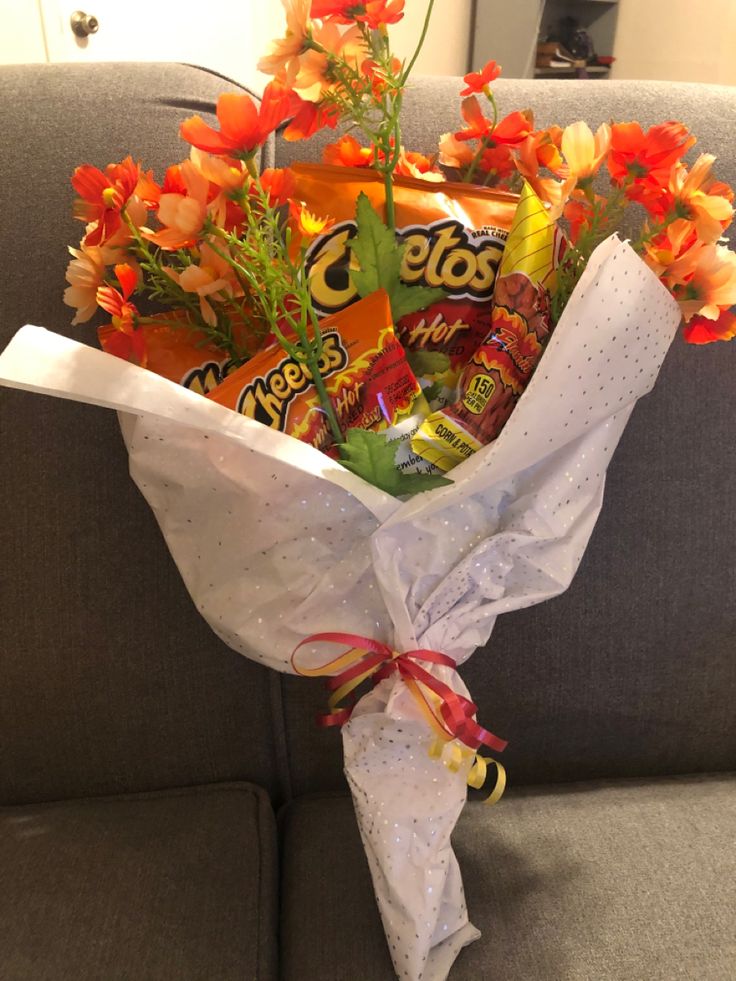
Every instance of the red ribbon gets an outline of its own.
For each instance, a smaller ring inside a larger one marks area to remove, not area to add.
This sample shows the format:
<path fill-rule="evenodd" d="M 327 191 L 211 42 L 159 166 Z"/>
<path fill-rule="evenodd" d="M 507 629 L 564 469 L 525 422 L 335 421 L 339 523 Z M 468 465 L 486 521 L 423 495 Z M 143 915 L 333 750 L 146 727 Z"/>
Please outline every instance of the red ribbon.
<path fill-rule="evenodd" d="M 326 683 L 327 689 L 333 693 L 344 687 L 345 691 L 334 701 L 338 702 L 363 681 L 372 677 L 374 684 L 396 673 L 403 679 L 415 697 L 424 703 L 423 710 L 429 712 L 448 739 L 457 739 L 475 752 L 482 744 L 497 752 L 502 752 L 508 744 L 478 724 L 473 717 L 477 712 L 477 706 L 431 674 L 417 662 L 423 661 L 456 669 L 457 663 L 447 655 L 427 649 L 419 649 L 398 653 L 382 643 L 364 636 L 340 632 L 326 632 L 312 635 L 296 646 L 291 657 L 291 663 L 296 673 L 307 676 L 331 675 L 331 669 L 338 671 Z M 295 660 L 297 652 L 306 645 L 320 642 L 333 643 L 348 646 L 347 652 L 315 669 L 300 669 Z M 321 714 L 316 721 L 323 726 L 343 725 L 350 717 L 353 706 L 338 707 L 332 704 L 333 711 Z M 434 707 L 422 692 L 422 685 L 439 697 L 439 718 Z"/>

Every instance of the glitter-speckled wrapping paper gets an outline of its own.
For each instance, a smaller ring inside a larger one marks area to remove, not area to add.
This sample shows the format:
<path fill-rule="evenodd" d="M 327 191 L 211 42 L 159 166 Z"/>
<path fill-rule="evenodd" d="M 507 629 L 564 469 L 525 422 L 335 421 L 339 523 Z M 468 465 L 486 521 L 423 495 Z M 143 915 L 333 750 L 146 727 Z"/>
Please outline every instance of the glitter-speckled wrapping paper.
<path fill-rule="evenodd" d="M 0 358 L 0 380 L 5 384 L 119 409 L 133 478 L 152 508 L 193 601 L 217 635 L 237 651 L 279 670 L 290 671 L 290 653 L 308 634 L 341 630 L 370 636 L 403 650 L 424 647 L 444 652 L 461 663 L 489 638 L 497 614 L 528 606 L 563 592 L 574 576 L 600 510 L 606 468 L 637 399 L 650 390 L 681 318 L 676 303 L 628 246 L 613 236 L 599 247 L 553 335 L 538 370 L 498 440 L 450 472 L 454 485 L 401 502 L 368 485 L 316 450 L 240 416 L 144 370 L 36 327 L 22 328 Z M 479 936 L 469 922 L 450 836 L 466 796 L 465 778 L 428 756 L 430 733 L 401 681 L 385 681 L 361 701 L 343 732 L 346 771 L 396 972 L 405 981 L 443 981 L 461 947 Z M 439 666 L 432 670 L 462 694 L 467 693 L 457 673 Z"/>

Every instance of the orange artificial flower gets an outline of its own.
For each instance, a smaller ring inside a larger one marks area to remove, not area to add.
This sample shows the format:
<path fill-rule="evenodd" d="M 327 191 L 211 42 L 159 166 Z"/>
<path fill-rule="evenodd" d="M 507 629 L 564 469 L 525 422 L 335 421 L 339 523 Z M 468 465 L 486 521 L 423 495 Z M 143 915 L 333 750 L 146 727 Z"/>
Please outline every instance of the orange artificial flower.
<path fill-rule="evenodd" d="M 355 71 L 359 71 L 360 66 L 365 59 L 366 50 L 364 40 L 359 28 L 355 26 L 344 32 L 334 23 L 329 22 L 319 27 L 315 26 L 312 32 L 313 42 L 320 48 L 309 47 L 302 53 L 292 74 L 286 73 L 286 81 L 300 98 L 313 102 L 319 102 L 326 93 L 333 89 L 335 85 L 331 70 L 331 61 L 344 62 Z"/>
<path fill-rule="evenodd" d="M 460 92 L 460 96 L 469 96 L 473 94 L 490 94 L 489 85 L 501 75 L 501 68 L 494 60 L 490 60 L 480 72 L 472 72 L 464 76 L 464 81 L 467 87 Z"/>
<path fill-rule="evenodd" d="M 290 214 L 295 221 L 298 229 L 302 236 L 306 238 L 312 238 L 323 233 L 334 225 L 335 219 L 328 217 L 319 217 L 310 212 L 302 203 L 292 200 L 290 203 Z"/>
<path fill-rule="evenodd" d="M 119 331 L 131 334 L 135 328 L 135 322 L 138 312 L 134 304 L 128 301 L 136 286 L 138 277 L 135 269 L 130 264 L 117 264 L 114 268 L 114 272 L 122 291 L 118 291 L 113 287 L 106 285 L 100 286 L 96 293 L 97 304 L 104 310 L 112 315 L 112 324 Z"/>
<path fill-rule="evenodd" d="M 593 216 L 593 206 L 586 196 L 579 192 L 567 199 L 565 195 L 566 187 L 562 187 L 562 213 L 567 221 L 569 228 L 568 238 L 571 244 L 575 245 L 582 231 L 591 225 Z M 595 203 L 599 205 L 605 204 L 605 199 L 599 195 L 595 195 Z M 551 213 L 551 217 L 555 217 L 554 207 Z"/>
<path fill-rule="evenodd" d="M 294 116 L 282 134 L 285 140 L 292 142 L 310 137 L 321 129 L 327 127 L 335 130 L 339 117 L 338 110 L 332 106 L 300 100 Z"/>
<path fill-rule="evenodd" d="M 475 96 L 471 96 L 463 100 L 461 108 L 461 114 L 468 125 L 466 129 L 458 132 L 454 135 L 458 140 L 465 141 L 476 139 L 492 140 L 494 144 L 507 144 L 512 145 L 521 143 L 530 135 L 533 123 L 530 112 L 515 111 L 503 118 L 494 126 L 493 121 L 485 117 Z"/>
<path fill-rule="evenodd" d="M 560 216 L 570 189 L 550 177 L 541 177 L 540 168 L 544 167 L 558 174 L 563 166 L 558 150 L 547 131 L 540 131 L 527 137 L 515 150 L 515 164 L 517 169 L 542 201 L 551 204 L 550 216 L 555 220 Z"/>
<path fill-rule="evenodd" d="M 209 181 L 199 172 L 191 161 L 184 161 L 180 166 L 179 171 L 186 193 L 162 193 L 156 217 L 164 227 L 156 233 L 147 228 L 142 230 L 142 236 L 164 250 L 172 251 L 194 245 L 204 226 L 208 211 Z"/>
<path fill-rule="evenodd" d="M 372 30 L 383 30 L 389 25 L 398 23 L 404 17 L 404 10 L 405 0 L 365 0 L 363 13 L 357 13 L 354 20 L 364 23 Z"/>
<path fill-rule="evenodd" d="M 310 14 L 313 19 L 325 19 L 330 18 L 341 24 L 350 24 L 355 22 L 355 18 L 351 15 L 353 10 L 362 8 L 362 3 L 358 0 L 312 0 L 311 5 Z"/>
<path fill-rule="evenodd" d="M 311 17 L 315 19 L 330 19 L 339 24 L 365 23 L 370 29 L 379 30 L 390 24 L 396 23 L 403 18 L 405 0 L 311 0 Z"/>
<path fill-rule="evenodd" d="M 474 157 L 473 150 L 468 146 L 466 142 L 458 140 L 454 134 L 450 133 L 445 133 L 440 137 L 439 144 L 439 152 L 438 161 L 441 166 L 451 168 L 462 169 L 470 165 Z"/>
<path fill-rule="evenodd" d="M 701 154 L 689 171 L 681 163 L 673 167 L 670 177 L 669 188 L 670 207 L 678 216 L 691 221 L 699 239 L 705 242 L 715 243 L 733 218 L 734 210 L 727 197 L 711 193 L 713 181 L 711 171 L 715 157 L 710 154 Z"/>
<path fill-rule="evenodd" d="M 684 219 L 675 219 L 662 230 L 648 239 L 649 230 L 647 226 L 644 227 L 644 251 L 642 258 L 657 276 L 661 276 L 675 261 L 697 243 L 697 235 L 691 223 Z"/>
<path fill-rule="evenodd" d="M 205 322 L 211 326 L 217 326 L 217 316 L 210 302 L 209 297 L 221 301 L 242 293 L 232 268 L 229 263 L 214 251 L 206 242 L 198 250 L 200 263 L 192 263 L 179 273 L 166 267 L 167 273 L 184 291 L 197 294 L 199 298 L 200 311 Z"/>
<path fill-rule="evenodd" d="M 387 86 L 389 76 L 387 70 L 370 58 L 363 61 L 360 67 L 360 73 L 371 83 L 371 87 L 374 97 L 381 97 Z M 402 70 L 402 62 L 397 58 L 392 58 L 389 70 L 392 76 L 398 78 Z"/>
<path fill-rule="evenodd" d="M 277 76 L 284 74 L 290 82 L 298 71 L 298 61 L 301 54 L 306 51 L 313 25 L 310 15 L 312 0 L 282 0 L 286 15 L 286 32 L 284 37 L 270 41 L 268 54 L 264 55 L 257 63 L 257 69 L 265 74 Z"/>
<path fill-rule="evenodd" d="M 288 168 L 267 168 L 260 175 L 260 185 L 268 195 L 270 207 L 277 208 L 286 204 L 295 192 L 296 186 L 296 181 L 292 170 Z"/>
<path fill-rule="evenodd" d="M 717 320 L 723 310 L 736 305 L 736 254 L 723 246 L 697 241 L 666 269 L 662 277 L 680 306 L 686 322 L 696 315 L 700 315 L 710 320 Z"/>
<path fill-rule="evenodd" d="M 711 320 L 695 315 L 684 329 L 684 338 L 688 343 L 701 345 L 719 341 L 727 341 L 736 337 L 736 310 L 722 310 L 717 320 Z"/>
<path fill-rule="evenodd" d="M 508 177 L 515 169 L 515 163 L 510 148 L 506 145 L 490 146 L 483 151 L 480 161 L 480 170 L 487 175 L 491 175 L 498 180 Z"/>
<path fill-rule="evenodd" d="M 330 59 L 336 59 L 346 63 L 357 70 L 366 53 L 365 42 L 357 25 L 344 32 L 332 21 L 324 22 L 310 19 L 310 0 L 283 0 L 287 15 L 287 31 L 285 37 L 271 42 L 269 53 L 258 61 L 258 69 L 266 74 L 274 75 L 284 84 L 287 90 L 296 92 L 303 100 L 317 102 L 321 99 L 323 92 L 331 87 L 333 83 L 330 77 Z"/>
<path fill-rule="evenodd" d="M 84 239 L 84 245 L 96 246 L 107 241 L 123 225 L 121 213 L 136 190 L 140 176 L 140 168 L 129 155 L 121 163 L 111 164 L 106 167 L 104 172 L 89 165 L 83 165 L 75 169 L 71 182 L 80 197 L 74 201 L 74 217 L 92 224 Z"/>
<path fill-rule="evenodd" d="M 334 143 L 327 145 L 323 152 L 323 160 L 325 164 L 350 167 L 371 167 L 374 160 L 374 152 L 372 148 L 363 146 L 351 135 L 347 134 L 341 137 Z"/>
<path fill-rule="evenodd" d="M 620 185 L 629 177 L 635 181 L 646 179 L 661 186 L 666 186 L 672 166 L 695 144 L 696 140 L 682 123 L 672 121 L 652 126 L 645 135 L 639 123 L 616 123 L 611 126 L 610 154 L 607 163 L 612 180 Z"/>
<path fill-rule="evenodd" d="M 97 292 L 97 304 L 112 315 L 112 324 L 116 329 L 105 344 L 107 352 L 123 359 L 145 367 L 147 359 L 145 337 L 142 331 L 136 327 L 137 308 L 128 300 L 137 283 L 137 271 L 127 264 L 118 264 L 113 268 L 123 293 L 109 286 L 101 286 Z"/>
<path fill-rule="evenodd" d="M 246 182 L 250 180 L 250 175 L 244 162 L 230 157 L 209 154 L 193 146 L 190 151 L 190 161 L 193 168 L 208 182 L 207 203 L 207 214 L 218 226 L 232 230 L 242 223 L 245 214 L 235 200 Z M 179 169 L 178 178 L 168 193 L 175 193 L 187 195 L 187 188 Z"/>
<path fill-rule="evenodd" d="M 68 248 L 72 258 L 67 267 L 65 278 L 70 285 L 64 290 L 63 302 L 77 311 L 71 323 L 75 326 L 88 321 L 97 312 L 97 290 L 104 285 L 104 278 L 107 264 L 102 249 L 98 246 L 88 246 L 82 243 L 80 249 Z"/>
<path fill-rule="evenodd" d="M 401 147 L 399 158 L 395 171 L 395 175 L 436 182 L 442 182 L 444 178 L 443 174 L 435 169 L 433 160 L 425 155 L 414 151 L 408 151 Z"/>
<path fill-rule="evenodd" d="M 180 124 L 180 134 L 183 139 L 199 149 L 212 154 L 243 158 L 252 157 L 255 151 L 293 110 L 294 102 L 292 94 L 281 81 L 275 80 L 266 87 L 259 107 L 247 93 L 223 93 L 218 100 L 216 113 L 220 128 L 219 132 L 207 124 L 198 116 L 189 117 Z"/>

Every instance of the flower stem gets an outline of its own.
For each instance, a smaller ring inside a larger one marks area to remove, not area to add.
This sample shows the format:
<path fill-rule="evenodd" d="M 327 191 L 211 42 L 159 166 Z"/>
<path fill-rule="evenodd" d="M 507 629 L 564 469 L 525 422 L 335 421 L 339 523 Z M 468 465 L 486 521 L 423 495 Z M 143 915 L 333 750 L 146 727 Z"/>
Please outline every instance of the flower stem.
<path fill-rule="evenodd" d="M 423 47 L 427 34 L 435 0 L 429 0 L 422 31 L 416 49 L 412 58 L 401 77 L 401 85 L 403 86 L 407 81 Z"/>

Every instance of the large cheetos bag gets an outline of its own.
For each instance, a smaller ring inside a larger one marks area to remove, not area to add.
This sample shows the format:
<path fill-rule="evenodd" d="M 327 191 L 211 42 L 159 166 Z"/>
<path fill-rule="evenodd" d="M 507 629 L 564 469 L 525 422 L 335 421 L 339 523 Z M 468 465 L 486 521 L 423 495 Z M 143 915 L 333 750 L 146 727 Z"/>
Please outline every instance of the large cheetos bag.
<path fill-rule="evenodd" d="M 148 323 L 138 328 L 143 333 L 146 356 L 144 367 L 155 373 L 202 395 L 206 394 L 222 383 L 238 366 L 225 350 L 211 342 L 204 333 L 190 327 L 186 310 L 173 310 L 150 317 L 158 323 Z M 261 342 L 249 326 L 241 322 L 234 322 L 233 327 L 233 338 L 246 356 L 253 356 Z M 98 336 L 102 350 L 111 353 L 110 342 L 116 333 L 116 328 L 109 324 L 98 328 Z"/>
<path fill-rule="evenodd" d="M 445 288 L 448 298 L 422 311 L 401 318 L 396 324 L 397 334 L 410 356 L 410 363 L 425 387 L 432 408 L 444 405 L 454 394 L 460 373 L 489 331 L 495 277 L 518 203 L 518 195 L 469 185 L 399 177 L 394 179 L 394 199 L 398 242 L 406 245 L 401 274 L 403 283 Z M 363 191 L 385 221 L 385 193 L 383 179 L 375 170 L 323 165 L 298 164 L 293 167 L 296 180 L 295 196 L 312 212 L 335 219 L 335 224 L 307 247 L 307 267 L 314 304 L 321 317 L 338 312 L 359 298 L 350 276 L 351 254 L 349 243 L 356 233 L 355 213 L 358 195 Z M 302 244 L 296 227 L 292 227 L 292 248 L 297 252 Z"/>

